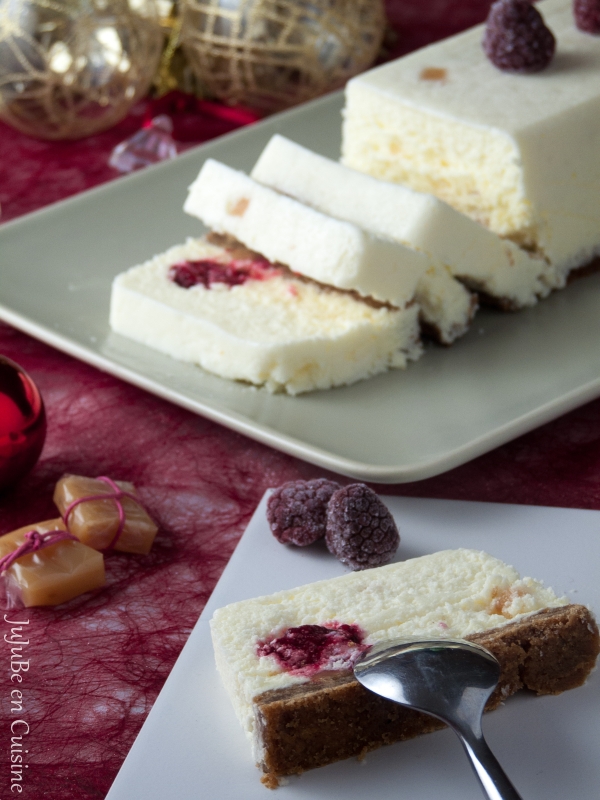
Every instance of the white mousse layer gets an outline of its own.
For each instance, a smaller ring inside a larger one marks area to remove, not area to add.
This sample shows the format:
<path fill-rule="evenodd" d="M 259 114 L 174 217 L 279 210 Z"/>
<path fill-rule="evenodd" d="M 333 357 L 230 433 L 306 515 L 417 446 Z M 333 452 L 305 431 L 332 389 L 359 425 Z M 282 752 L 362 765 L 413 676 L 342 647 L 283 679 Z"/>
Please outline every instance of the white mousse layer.
<path fill-rule="evenodd" d="M 428 255 L 430 265 L 417 290 L 417 299 L 425 313 L 426 321 L 439 327 L 447 344 L 466 330 L 475 309 L 467 291 L 453 280 L 453 275 L 471 286 L 516 307 L 532 305 L 549 291 L 543 279 L 548 267 L 542 259 L 533 257 L 511 242 L 505 240 L 431 194 L 414 191 L 407 187 L 372 177 L 314 153 L 276 134 L 270 141 L 253 169 L 252 177 L 280 191 L 291 195 L 323 212 L 362 226 L 376 235 L 394 240 Z"/>
<path fill-rule="evenodd" d="M 536 6 L 557 39 L 557 53 L 547 70 L 529 76 L 501 72 L 488 61 L 481 47 L 483 25 L 356 77 L 347 84 L 345 119 L 343 130 L 343 162 L 350 167 L 433 194 L 502 235 L 538 249 L 552 264 L 551 284 L 561 286 L 569 270 L 588 262 L 600 248 L 600 38 L 577 30 L 573 20 L 571 0 L 545 0 Z"/>
<path fill-rule="evenodd" d="M 260 761 L 260 743 L 255 735 L 253 699 L 264 692 L 306 682 L 309 678 L 292 675 L 282 670 L 273 655 L 258 657 L 256 647 L 261 641 L 283 634 L 288 628 L 309 624 L 321 625 L 332 622 L 358 625 L 366 634 L 365 643 L 373 644 L 401 637 L 462 637 L 494 628 L 547 607 L 566 605 L 568 601 L 531 578 L 521 578 L 514 568 L 481 551 L 459 549 L 444 551 L 379 568 L 353 573 L 267 596 L 231 604 L 215 612 L 211 625 L 217 667 L 242 725 L 254 743 L 256 759 Z"/>
<path fill-rule="evenodd" d="M 291 394 L 349 384 L 394 367 L 405 367 L 408 359 L 416 359 L 421 353 L 416 305 L 403 310 L 374 307 L 350 294 L 295 277 L 286 272 L 264 280 L 252 280 L 230 287 L 221 283 L 183 288 L 168 278 L 169 267 L 179 262 L 212 259 L 225 263 L 232 260 L 227 251 L 201 240 L 190 240 L 116 277 L 112 288 L 110 325 L 117 332 L 180 360 L 192 362 L 220 376 L 266 386 L 271 391 L 286 391 Z"/>
<path fill-rule="evenodd" d="M 388 203 L 387 187 L 413 194 L 408 190 L 377 180 L 349 169 L 309 150 L 279 135 L 274 135 L 262 153 L 251 174 L 254 179 L 334 217 L 359 225 L 378 236 L 391 239 L 404 246 L 416 248 L 405 236 L 399 234 L 404 226 L 404 220 L 381 206 Z M 466 332 L 477 307 L 476 298 L 453 278 L 448 268 L 435 260 L 431 253 L 425 253 L 429 256 L 427 269 L 418 284 L 415 297 L 420 306 L 421 319 L 443 344 L 450 344 Z M 382 218 L 392 224 L 380 225 Z M 383 187 L 383 193 L 376 192 L 379 187 Z"/>
<path fill-rule="evenodd" d="M 331 218 L 273 190 L 259 184 L 246 175 L 214 160 L 208 160 L 190 189 L 184 210 L 200 219 L 214 231 L 231 235 L 248 247 L 262 254 L 271 261 L 284 264 L 292 270 L 325 284 L 348 290 L 354 290 L 364 296 L 402 308 L 413 300 L 418 282 L 427 267 L 427 261 L 423 255 L 375 237 L 354 225 Z"/>

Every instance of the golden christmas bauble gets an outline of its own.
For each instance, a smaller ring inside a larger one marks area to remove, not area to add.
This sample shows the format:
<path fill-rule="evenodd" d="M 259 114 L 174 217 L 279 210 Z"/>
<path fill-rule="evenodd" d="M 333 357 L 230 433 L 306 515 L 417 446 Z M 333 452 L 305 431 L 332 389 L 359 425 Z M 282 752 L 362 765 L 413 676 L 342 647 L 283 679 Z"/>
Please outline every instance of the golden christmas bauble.
<path fill-rule="evenodd" d="M 347 79 L 371 65 L 379 50 L 385 27 L 384 0 L 180 0 L 182 20 L 181 34 L 184 51 L 196 76 L 207 93 L 227 103 L 239 103 L 268 112 L 291 106 L 343 85 Z"/>
<path fill-rule="evenodd" d="M 132 105 L 147 92 L 157 67 L 164 39 L 154 0 L 0 0 L 0 118 L 25 133 L 45 139 L 76 139 L 106 129 L 122 119 Z"/>

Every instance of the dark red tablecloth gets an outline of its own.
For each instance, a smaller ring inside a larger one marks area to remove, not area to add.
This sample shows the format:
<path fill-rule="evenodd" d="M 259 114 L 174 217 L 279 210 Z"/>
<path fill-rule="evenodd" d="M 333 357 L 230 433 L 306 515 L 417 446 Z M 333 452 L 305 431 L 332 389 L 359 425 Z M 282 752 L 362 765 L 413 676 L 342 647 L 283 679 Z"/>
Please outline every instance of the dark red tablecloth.
<path fill-rule="evenodd" d="M 324 471 L 277 452 L 136 389 L 0 324 L 0 352 L 22 364 L 39 384 L 48 410 L 48 438 L 38 466 L 18 487 L 0 497 L 0 533 L 56 514 L 51 497 L 55 481 L 66 471 L 89 475 L 105 474 L 137 483 L 149 510 L 160 524 L 160 533 L 149 557 L 114 554 L 107 557 L 108 587 L 56 609 L 11 612 L 7 619 L 24 621 L 29 643 L 22 649 L 30 669 L 22 674 L 23 708 L 16 716 L 28 724 L 26 764 L 22 798 L 76 800 L 103 798 L 265 488 L 299 477 L 315 477 Z M 394 494 L 600 509 L 600 401 L 596 401 L 522 438 L 447 474 L 415 484 L 375 487 Z M 76 143 L 46 143 L 30 139 L 0 125 L 0 199 L 4 221 L 117 176 L 105 163 L 112 146 L 139 127 L 142 118 L 157 109 L 143 104 L 114 130 Z M 487 13 L 488 0 L 409 0 L 389 3 L 389 16 L 399 33 L 396 54 L 479 22 Z M 197 143 L 236 126 L 205 105 L 199 111 L 177 98 L 179 108 L 172 106 L 178 138 Z M 9 797 L 9 726 L 14 717 L 9 704 L 10 646 L 2 641 L 0 660 L 1 714 L 0 797 Z M 11 627 L 4 620 L 2 637 Z"/>

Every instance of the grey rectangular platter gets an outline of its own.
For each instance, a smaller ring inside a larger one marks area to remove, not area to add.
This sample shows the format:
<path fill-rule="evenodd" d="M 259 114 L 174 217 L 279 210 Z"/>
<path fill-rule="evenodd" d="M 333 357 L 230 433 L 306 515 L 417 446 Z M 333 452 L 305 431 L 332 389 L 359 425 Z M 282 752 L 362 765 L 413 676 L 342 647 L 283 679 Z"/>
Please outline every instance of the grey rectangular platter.
<path fill-rule="evenodd" d="M 188 188 L 206 158 L 214 158 L 248 172 L 272 134 L 278 132 L 333 159 L 339 156 L 343 96 L 338 92 L 190 150 L 173 161 L 119 179 L 0 227 L 0 319 L 78 358 L 164 398 L 269 445 L 323 467 L 362 480 L 391 483 L 419 480 L 455 467 L 600 395 L 600 274 L 582 279 L 531 309 L 514 315 L 480 311 L 469 334 L 447 350 L 431 345 L 423 358 L 405 371 L 394 371 L 349 387 L 290 397 L 218 378 L 190 364 L 180 363 L 110 332 L 107 320 L 112 279 L 117 273 L 204 230 L 201 223 L 181 211 Z"/>

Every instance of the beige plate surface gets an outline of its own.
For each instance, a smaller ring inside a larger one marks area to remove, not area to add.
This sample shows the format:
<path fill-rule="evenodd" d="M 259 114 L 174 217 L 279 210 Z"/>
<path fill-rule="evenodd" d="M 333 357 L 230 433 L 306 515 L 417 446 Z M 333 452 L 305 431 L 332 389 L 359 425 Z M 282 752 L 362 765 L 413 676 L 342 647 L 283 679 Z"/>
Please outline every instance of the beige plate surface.
<path fill-rule="evenodd" d="M 435 475 L 467 461 L 600 395 L 600 274 L 583 279 L 530 310 L 512 315 L 481 312 L 469 334 L 449 349 L 433 347 L 419 363 L 346 388 L 313 393 L 294 398 L 223 380 L 188 364 L 178 362 L 110 332 L 107 324 L 111 281 L 118 272 L 203 231 L 202 225 L 181 211 L 187 188 L 208 156 L 248 172 L 271 135 L 277 131 L 334 159 L 339 156 L 342 95 L 334 94 L 186 152 L 176 160 L 115 181 L 0 227 L 0 318 L 59 349 L 171 401 L 272 446 L 319 465 L 359 479 L 388 483 L 413 481 Z"/>

